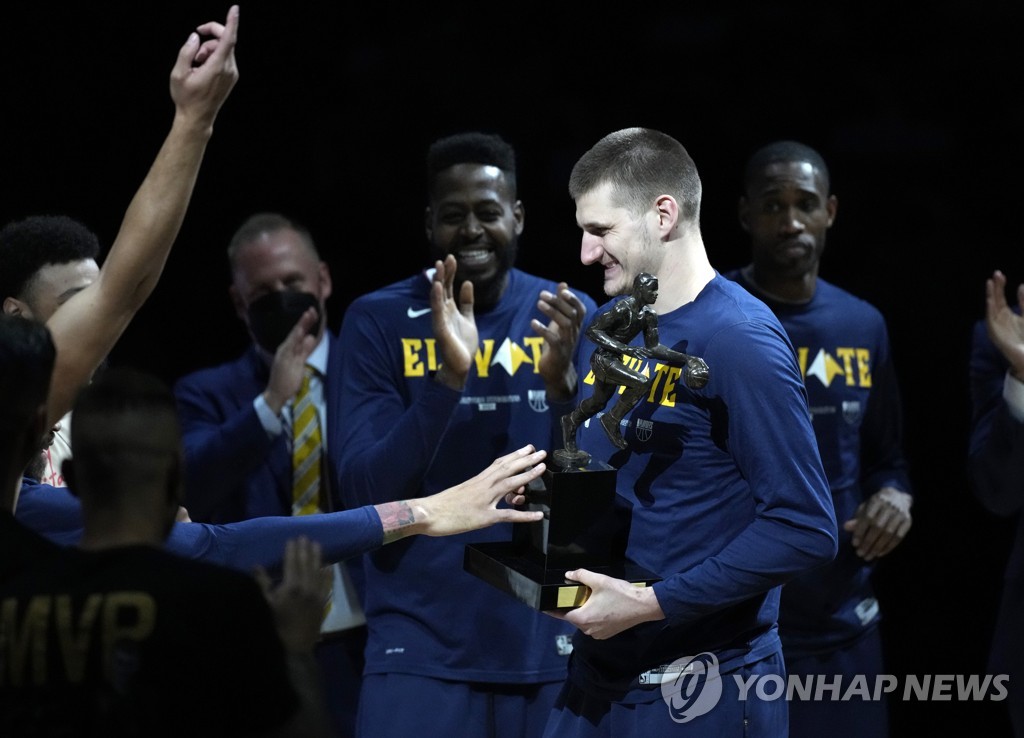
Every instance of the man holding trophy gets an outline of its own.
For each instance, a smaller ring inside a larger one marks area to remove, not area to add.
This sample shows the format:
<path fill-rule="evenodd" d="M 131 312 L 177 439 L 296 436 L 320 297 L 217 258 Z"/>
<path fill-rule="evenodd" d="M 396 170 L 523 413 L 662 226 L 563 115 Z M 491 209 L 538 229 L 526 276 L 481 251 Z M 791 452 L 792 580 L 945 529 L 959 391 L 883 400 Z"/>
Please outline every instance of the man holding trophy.
<path fill-rule="evenodd" d="M 630 128 L 607 135 L 574 165 L 569 185 L 582 235 L 581 261 L 604 267 L 604 290 L 614 301 L 598 311 L 619 329 L 622 347 L 594 332 L 577 348 L 576 365 L 595 369 L 580 382 L 580 403 L 564 425 L 568 453 L 578 429 L 578 446 L 615 469 L 615 504 L 629 513 L 630 523 L 624 550 L 626 559 L 661 579 L 644 587 L 582 567 L 563 573 L 590 591 L 582 605 L 549 613 L 576 625 L 567 681 L 546 727 L 545 736 L 723 735 L 786 736 L 788 719 L 786 699 L 765 699 L 750 689 L 741 701 L 738 682 L 786 675 L 776 625 L 781 586 L 792 577 L 831 560 L 836 550 L 837 530 L 830 493 L 814 439 L 802 378 L 787 335 L 769 308 L 711 268 L 699 228 L 701 183 L 692 160 L 676 139 L 651 129 Z M 609 402 L 616 382 L 624 386 L 619 402 L 596 423 L 583 422 Z M 652 287 L 658 302 L 658 319 L 641 318 L 653 300 Z M 615 366 L 625 356 L 629 372 Z"/>

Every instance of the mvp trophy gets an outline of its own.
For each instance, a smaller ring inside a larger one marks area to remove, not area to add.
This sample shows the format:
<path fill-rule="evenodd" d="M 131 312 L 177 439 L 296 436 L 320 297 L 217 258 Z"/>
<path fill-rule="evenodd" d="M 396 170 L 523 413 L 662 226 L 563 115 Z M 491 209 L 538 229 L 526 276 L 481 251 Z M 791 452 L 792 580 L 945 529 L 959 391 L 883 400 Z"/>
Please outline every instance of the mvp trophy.
<path fill-rule="evenodd" d="M 556 610 L 581 606 L 589 595 L 589 587 L 564 578 L 568 570 L 583 568 L 644 587 L 661 579 L 625 557 L 631 510 L 616 497 L 616 468 L 577 448 L 576 437 L 579 426 L 600 412 L 621 387 L 621 395 L 611 410 L 598 418 L 610 441 L 620 450 L 628 447 L 620 432 L 621 422 L 649 391 L 651 378 L 626 365 L 623 357 L 650 358 L 678 367 L 687 386 L 696 389 L 707 384 L 709 372 L 706 362 L 659 344 L 656 314 L 651 306 L 657 297 L 657 278 L 643 272 L 635 279 L 633 292 L 596 317 L 585 333 L 598 347 L 590 358 L 595 380 L 593 394 L 560 419 L 564 446 L 552 453 L 548 470 L 528 488 L 526 510 L 542 510 L 543 520 L 514 525 L 512 541 L 471 544 L 465 548 L 464 569 L 537 610 Z M 627 345 L 642 331 L 644 335 L 644 346 Z"/>

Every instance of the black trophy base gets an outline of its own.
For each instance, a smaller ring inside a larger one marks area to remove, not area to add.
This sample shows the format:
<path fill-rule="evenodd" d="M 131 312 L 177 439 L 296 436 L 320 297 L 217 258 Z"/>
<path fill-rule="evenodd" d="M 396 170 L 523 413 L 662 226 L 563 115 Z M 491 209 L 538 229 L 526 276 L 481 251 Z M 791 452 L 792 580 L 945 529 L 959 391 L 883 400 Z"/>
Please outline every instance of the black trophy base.
<path fill-rule="evenodd" d="M 589 453 L 581 450 L 569 451 L 563 448 L 555 450 L 552 455 L 555 464 L 555 468 L 563 470 L 585 467 L 589 464 L 591 457 Z"/>
<path fill-rule="evenodd" d="M 539 611 L 573 608 L 582 605 L 589 595 L 589 588 L 584 585 L 566 580 L 563 575 L 568 569 L 546 569 L 534 559 L 524 555 L 521 548 L 510 542 L 488 542 L 467 545 L 465 550 L 464 569 L 468 572 L 509 594 L 528 606 Z M 658 576 L 628 561 L 582 568 L 615 578 L 629 581 L 639 587 L 646 587 L 660 580 Z"/>

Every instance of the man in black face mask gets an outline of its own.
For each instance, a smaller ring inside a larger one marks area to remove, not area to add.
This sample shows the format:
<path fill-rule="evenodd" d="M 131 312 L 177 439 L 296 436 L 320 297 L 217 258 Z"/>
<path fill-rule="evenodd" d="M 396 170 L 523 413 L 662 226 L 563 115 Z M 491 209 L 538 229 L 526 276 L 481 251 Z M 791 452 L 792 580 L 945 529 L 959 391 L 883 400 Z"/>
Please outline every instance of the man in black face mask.
<path fill-rule="evenodd" d="M 239 318 L 244 322 L 254 343 L 236 360 L 181 377 L 174 388 L 182 429 L 186 469 L 185 504 L 193 521 L 223 523 L 270 515 L 299 515 L 343 509 L 332 481 L 337 478 L 335 455 L 340 448 L 341 413 L 331 412 L 338 391 L 336 339 L 326 327 L 326 301 L 333 291 L 328 265 L 321 260 L 309 231 L 278 213 L 257 213 L 246 220 L 232 237 L 227 252 L 231 275 L 230 294 Z M 362 576 L 357 561 L 350 567 L 336 564 L 334 587 L 324 623 L 324 639 L 317 650 L 336 722 L 351 722 L 354 716 L 366 626 L 357 594 Z M 307 333 L 288 335 L 301 321 Z M 338 735 L 349 733 L 345 725 L 338 725 Z"/>
<path fill-rule="evenodd" d="M 248 218 L 233 235 L 227 251 L 231 277 L 229 292 L 237 314 L 247 328 L 254 343 L 235 361 L 194 372 L 178 380 L 174 390 L 182 423 L 188 475 L 185 494 L 186 506 L 195 521 L 222 523 L 263 516 L 293 514 L 291 437 L 292 407 L 304 381 L 307 363 L 316 370 L 310 380 L 322 429 L 322 443 L 330 447 L 326 422 L 337 420 L 324 416 L 328 397 L 328 358 L 334 340 L 325 326 L 325 304 L 332 291 L 328 266 L 321 260 L 308 230 L 277 213 L 259 213 Z M 310 308 L 308 335 L 296 345 L 281 346 L 288 334 Z M 322 512 L 338 507 L 328 492 L 319 501 Z"/>

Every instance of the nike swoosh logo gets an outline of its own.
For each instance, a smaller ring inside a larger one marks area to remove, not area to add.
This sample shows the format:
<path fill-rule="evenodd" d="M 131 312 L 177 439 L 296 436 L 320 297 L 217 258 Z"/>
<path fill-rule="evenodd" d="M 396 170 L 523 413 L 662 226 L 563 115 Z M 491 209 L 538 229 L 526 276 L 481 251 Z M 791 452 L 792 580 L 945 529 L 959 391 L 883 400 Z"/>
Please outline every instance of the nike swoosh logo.
<path fill-rule="evenodd" d="M 417 318 L 431 312 L 431 308 L 419 309 L 414 309 L 409 307 L 407 311 L 407 316 L 410 318 Z"/>

